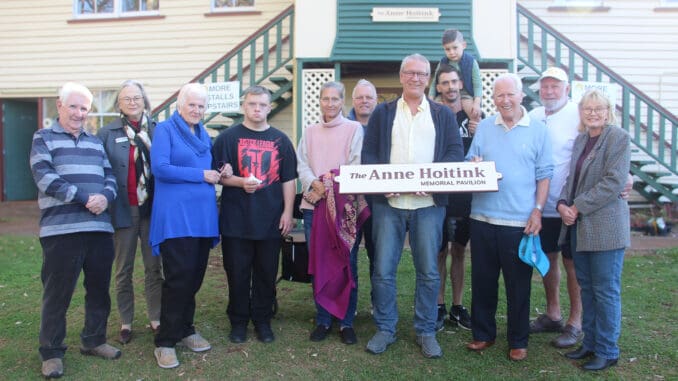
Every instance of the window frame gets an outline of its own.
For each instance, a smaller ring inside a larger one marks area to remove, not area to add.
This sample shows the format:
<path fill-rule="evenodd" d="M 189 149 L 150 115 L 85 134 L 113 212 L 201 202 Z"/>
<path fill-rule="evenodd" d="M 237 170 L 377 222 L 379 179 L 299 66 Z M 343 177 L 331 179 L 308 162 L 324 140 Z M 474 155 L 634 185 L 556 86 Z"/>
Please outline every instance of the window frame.
<path fill-rule="evenodd" d="M 72 10 L 74 19 L 84 20 L 109 19 L 124 18 L 146 16 L 160 16 L 160 0 L 158 0 L 158 9 L 154 9 L 141 11 L 140 10 L 132 11 L 123 11 L 122 8 L 124 0 L 113 0 L 113 12 L 99 13 L 79 13 L 79 6 L 82 0 L 74 0 Z"/>

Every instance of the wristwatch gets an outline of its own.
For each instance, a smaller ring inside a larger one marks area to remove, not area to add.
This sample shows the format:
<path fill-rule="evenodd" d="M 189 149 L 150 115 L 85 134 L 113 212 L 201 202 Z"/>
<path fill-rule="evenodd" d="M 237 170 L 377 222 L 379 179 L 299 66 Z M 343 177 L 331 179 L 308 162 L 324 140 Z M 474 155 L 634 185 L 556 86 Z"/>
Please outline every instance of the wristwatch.
<path fill-rule="evenodd" d="M 543 206 L 541 204 L 537 203 L 536 203 L 534 208 L 540 211 L 541 212 L 543 212 Z"/>

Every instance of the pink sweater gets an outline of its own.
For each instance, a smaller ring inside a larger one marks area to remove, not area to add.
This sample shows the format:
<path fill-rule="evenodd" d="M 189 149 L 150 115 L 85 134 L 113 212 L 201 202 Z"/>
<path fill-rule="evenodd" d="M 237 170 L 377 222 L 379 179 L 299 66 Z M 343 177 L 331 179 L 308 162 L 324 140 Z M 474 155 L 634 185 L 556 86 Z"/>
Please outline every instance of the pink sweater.
<path fill-rule="evenodd" d="M 298 170 L 300 179 L 302 183 L 302 192 L 310 187 L 311 182 L 333 169 L 339 169 L 339 166 L 347 164 L 356 165 L 360 164 L 360 154 L 362 146 L 363 134 L 362 126 L 357 122 L 348 120 L 340 114 L 337 118 L 326 123 L 322 122 L 308 126 L 304 131 L 301 139 L 297 148 Z M 302 199 L 301 209 L 315 209 L 312 205 Z"/>

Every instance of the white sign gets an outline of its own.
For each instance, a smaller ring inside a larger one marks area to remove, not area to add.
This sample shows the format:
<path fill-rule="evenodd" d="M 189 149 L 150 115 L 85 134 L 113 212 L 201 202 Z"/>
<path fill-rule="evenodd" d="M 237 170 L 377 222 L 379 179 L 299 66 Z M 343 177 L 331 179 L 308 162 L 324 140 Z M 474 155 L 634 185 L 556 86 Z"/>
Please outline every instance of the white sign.
<path fill-rule="evenodd" d="M 340 175 L 335 178 L 339 183 L 340 193 L 345 194 L 387 193 L 442 192 L 469 192 L 498 191 L 498 180 L 503 176 L 496 172 L 496 167 L 493 161 L 483 162 L 456 162 L 412 164 L 347 165 L 340 166 Z"/>
<path fill-rule="evenodd" d="M 235 81 L 229 82 L 220 82 L 207 84 L 208 94 L 207 113 L 220 112 L 239 112 L 240 108 L 240 89 L 239 82 Z"/>
<path fill-rule="evenodd" d="M 571 100 L 575 103 L 579 103 L 582 97 L 585 92 L 591 89 L 596 89 L 602 92 L 606 96 L 607 96 L 611 104 L 615 105 L 617 100 L 619 89 L 620 91 L 620 86 L 616 84 L 612 83 L 596 82 L 576 81 L 572 81 Z"/>
<path fill-rule="evenodd" d="M 439 8 L 406 8 L 374 7 L 371 14 L 373 22 L 438 22 L 440 15 Z"/>

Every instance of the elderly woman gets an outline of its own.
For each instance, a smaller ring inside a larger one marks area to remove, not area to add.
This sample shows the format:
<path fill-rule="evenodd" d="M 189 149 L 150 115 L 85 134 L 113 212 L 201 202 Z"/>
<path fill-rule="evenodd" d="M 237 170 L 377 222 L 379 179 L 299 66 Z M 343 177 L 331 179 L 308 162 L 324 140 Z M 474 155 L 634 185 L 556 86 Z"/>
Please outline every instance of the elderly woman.
<path fill-rule="evenodd" d="M 154 352 L 158 365 L 162 368 L 172 368 L 179 365 L 174 347 L 177 342 L 181 342 L 194 352 L 208 351 L 212 346 L 194 329 L 195 296 L 201 286 L 206 268 L 210 249 L 216 245 L 219 239 L 217 210 L 214 184 L 220 182 L 220 172 L 211 169 L 211 141 L 201 121 L 206 107 L 207 93 L 203 84 L 191 83 L 181 87 L 177 101 L 177 109 L 170 118 L 156 127 L 151 155 L 152 170 L 155 177 L 155 193 L 151 221 L 150 242 L 154 255 L 161 255 L 165 279 L 162 286 L 160 329 L 155 338 L 156 348 Z"/>
<path fill-rule="evenodd" d="M 309 273 L 313 275 L 314 298 L 316 302 L 316 328 L 310 335 L 310 341 L 323 341 L 331 329 L 332 315 L 341 320 L 340 327 L 341 340 L 345 344 L 355 344 L 357 340 L 353 327 L 357 301 L 357 247 L 355 247 L 355 231 L 352 232 L 352 242 L 342 242 L 332 248 L 323 244 L 331 241 L 341 242 L 333 238 L 329 240 L 329 234 L 333 234 L 327 225 L 328 207 L 329 202 L 323 202 L 332 189 L 332 170 L 338 170 L 340 165 L 349 165 L 360 164 L 363 133 L 362 124 L 347 119 L 342 114 L 345 92 L 344 84 L 338 82 L 327 82 L 321 87 L 320 96 L 321 122 L 308 126 L 304 131 L 297 150 L 297 168 L 304 192 L 304 196 L 300 207 L 303 213 L 306 241 L 309 248 Z"/>
<path fill-rule="evenodd" d="M 150 117 L 150 102 L 142 84 L 131 79 L 123 83 L 118 93 L 116 107 L 120 113 L 119 117 L 101 129 L 97 134 L 103 143 L 114 173 L 120 194 L 110 206 L 110 212 L 114 229 L 115 263 L 115 284 L 117 303 L 121 321 L 121 326 L 118 340 L 124 345 L 132 339 L 132 324 L 134 316 L 134 297 L 133 276 L 135 256 L 139 239 L 144 266 L 144 281 L 147 312 L 151 328 L 155 333 L 160 323 L 160 302 L 162 282 L 162 273 L 160 257 L 152 255 L 148 241 L 153 190 L 153 182 L 150 164 L 151 136 L 155 123 Z"/>
<path fill-rule="evenodd" d="M 592 90 L 584 94 L 579 105 L 581 134 L 575 140 L 568 178 L 564 187 L 557 207 L 564 224 L 561 230 L 560 244 L 570 240 L 577 279 L 580 285 L 583 310 L 583 330 L 585 335 L 581 347 L 564 355 L 574 360 L 592 358 L 582 366 L 586 370 L 601 370 L 616 364 L 619 356 L 618 340 L 621 326 L 621 278 L 625 248 L 630 245 L 629 209 L 626 201 L 620 195 L 624 189 L 630 166 L 630 156 L 629 135 L 615 124 L 614 110 L 608 99 L 600 91 Z"/>

